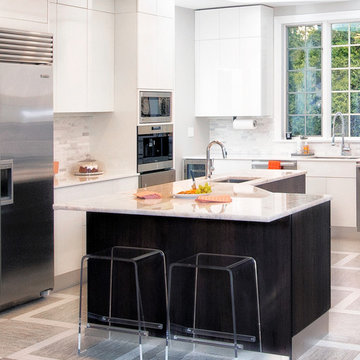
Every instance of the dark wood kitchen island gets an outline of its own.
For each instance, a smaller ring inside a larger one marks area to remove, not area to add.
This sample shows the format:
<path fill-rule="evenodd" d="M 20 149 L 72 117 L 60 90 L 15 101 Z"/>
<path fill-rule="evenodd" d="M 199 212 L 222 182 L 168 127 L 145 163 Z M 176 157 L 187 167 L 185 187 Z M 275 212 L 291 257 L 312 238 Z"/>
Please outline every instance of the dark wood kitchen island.
<path fill-rule="evenodd" d="M 56 204 L 54 209 L 87 210 L 87 253 L 93 253 L 117 245 L 157 248 L 164 251 L 168 265 L 179 260 L 200 252 L 249 256 L 256 260 L 258 269 L 263 352 L 297 357 L 301 350 L 293 348 L 294 340 L 303 333 L 320 338 L 325 335 L 327 327 L 317 325 L 317 333 L 311 333 L 311 326 L 325 317 L 330 307 L 330 200 L 328 196 L 307 195 L 299 193 L 304 191 L 304 172 L 254 170 L 241 173 L 241 177 L 257 178 L 241 184 L 211 182 L 213 194 L 230 194 L 233 202 L 229 204 L 199 204 L 193 199 L 175 199 L 172 195 L 191 186 L 189 180 L 148 188 L 162 194 L 162 199 L 138 200 L 130 193 L 118 193 L 110 198 L 101 196 L 68 204 Z M 231 314 L 228 310 L 227 301 L 219 292 L 215 277 L 213 285 L 203 292 L 199 301 L 204 304 L 203 322 L 205 326 L 227 332 L 231 323 Z M 247 291 L 246 284 L 237 304 L 237 315 L 241 333 L 256 334 L 256 323 L 250 306 L 255 300 Z M 99 287 L 108 285 L 108 280 L 101 277 L 98 268 L 89 270 L 89 311 L 99 313 L 106 304 L 106 300 L 99 299 Z M 162 290 L 149 285 L 148 293 L 143 298 L 145 312 L 165 326 L 164 305 L 160 295 Z M 205 310 L 206 299 L 210 297 L 222 309 L 220 318 Z M 269 183 L 273 189 L 276 182 L 281 185 L 285 181 L 287 190 L 295 193 L 272 193 L 264 189 Z M 256 350 L 258 345 L 256 341 L 252 344 L 243 343 L 246 349 Z M 190 286 L 187 290 L 192 298 L 192 290 Z M 185 315 L 186 301 L 183 305 Z"/>

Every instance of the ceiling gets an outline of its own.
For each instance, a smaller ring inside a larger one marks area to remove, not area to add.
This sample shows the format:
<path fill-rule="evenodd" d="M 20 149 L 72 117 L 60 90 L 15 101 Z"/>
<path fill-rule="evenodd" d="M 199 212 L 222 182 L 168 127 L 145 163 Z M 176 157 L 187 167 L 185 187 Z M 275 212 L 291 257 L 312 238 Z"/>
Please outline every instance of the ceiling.
<path fill-rule="evenodd" d="M 199 0 L 175 0 L 176 6 L 194 9 L 200 9 L 218 7 L 222 7 L 244 5 L 248 5 L 261 4 L 268 5 L 274 7 L 284 6 L 299 5 L 321 4 L 333 2 L 346 1 L 352 1 L 350 0 L 304 0 L 300 1 L 296 0 L 266 0 L 264 1 L 258 0 Z"/>

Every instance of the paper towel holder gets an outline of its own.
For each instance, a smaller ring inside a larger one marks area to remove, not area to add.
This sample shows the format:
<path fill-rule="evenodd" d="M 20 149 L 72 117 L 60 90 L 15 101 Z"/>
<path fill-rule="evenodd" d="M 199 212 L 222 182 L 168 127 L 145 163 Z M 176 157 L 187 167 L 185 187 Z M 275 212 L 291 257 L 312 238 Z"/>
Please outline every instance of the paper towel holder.
<path fill-rule="evenodd" d="M 252 122 L 252 128 L 256 128 L 257 126 L 257 120 L 255 119 L 251 119 Z M 232 121 L 233 119 L 233 126 L 235 129 L 235 125 L 234 122 L 238 120 L 238 118 L 237 120 L 237 116 L 233 116 Z M 240 119 L 239 119 L 240 122 L 242 120 Z M 248 122 L 250 119 L 247 119 Z"/>

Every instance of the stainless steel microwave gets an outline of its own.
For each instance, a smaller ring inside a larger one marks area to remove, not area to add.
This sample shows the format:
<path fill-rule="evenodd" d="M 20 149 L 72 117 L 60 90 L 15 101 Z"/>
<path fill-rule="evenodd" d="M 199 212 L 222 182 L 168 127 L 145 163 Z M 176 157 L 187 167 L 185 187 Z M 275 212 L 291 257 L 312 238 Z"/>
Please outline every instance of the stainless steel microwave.
<path fill-rule="evenodd" d="M 172 121 L 172 92 L 152 91 L 141 91 L 139 95 L 139 124 L 150 123 L 163 123 Z"/>

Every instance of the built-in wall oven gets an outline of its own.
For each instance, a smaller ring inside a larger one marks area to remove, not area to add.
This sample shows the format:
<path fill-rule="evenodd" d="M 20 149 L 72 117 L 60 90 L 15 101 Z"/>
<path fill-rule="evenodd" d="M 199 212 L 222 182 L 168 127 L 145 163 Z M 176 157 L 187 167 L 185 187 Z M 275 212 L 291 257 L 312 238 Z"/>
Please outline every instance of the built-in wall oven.
<path fill-rule="evenodd" d="M 168 182 L 175 181 L 175 171 L 173 168 L 173 124 L 159 124 L 157 125 L 139 125 L 137 129 L 137 170 L 140 174 L 139 179 L 139 187 L 144 187 Z"/>

